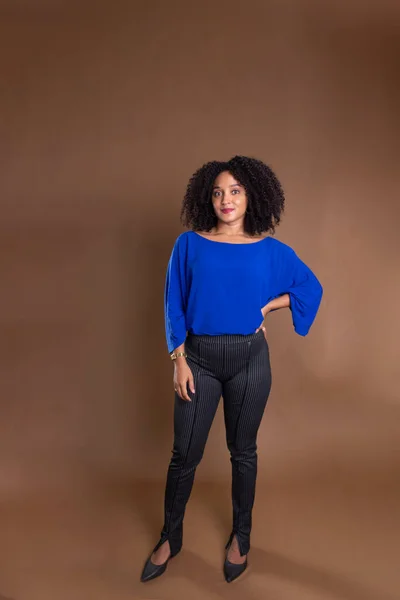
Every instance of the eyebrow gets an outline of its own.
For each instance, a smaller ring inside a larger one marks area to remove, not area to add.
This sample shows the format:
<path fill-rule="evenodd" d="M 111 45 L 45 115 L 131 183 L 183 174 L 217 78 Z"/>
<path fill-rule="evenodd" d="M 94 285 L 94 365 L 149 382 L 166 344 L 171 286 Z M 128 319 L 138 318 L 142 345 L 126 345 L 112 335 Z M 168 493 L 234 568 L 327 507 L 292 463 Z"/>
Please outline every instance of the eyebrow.
<path fill-rule="evenodd" d="M 240 186 L 243 187 L 242 184 L 238 183 L 236 183 L 229 186 L 230 187 Z M 218 186 L 214 186 L 213 189 L 222 189 Z"/>

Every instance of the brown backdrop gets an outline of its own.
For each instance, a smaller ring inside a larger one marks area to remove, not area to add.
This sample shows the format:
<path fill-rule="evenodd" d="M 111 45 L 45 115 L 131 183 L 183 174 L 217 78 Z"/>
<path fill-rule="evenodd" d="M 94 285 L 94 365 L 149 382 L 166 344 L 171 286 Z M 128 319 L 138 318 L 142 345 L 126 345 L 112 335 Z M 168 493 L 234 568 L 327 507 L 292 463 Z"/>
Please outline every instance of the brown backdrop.
<path fill-rule="evenodd" d="M 115 7 L 44 5 L 36 10 L 4 11 L 1 36 L 2 98 L 1 250 L 2 444 L 2 485 L 20 484 L 29 479 L 92 475 L 104 471 L 151 478 L 163 478 L 171 441 L 171 369 L 164 342 L 162 296 L 166 263 L 179 226 L 179 207 L 188 176 L 203 162 L 242 153 L 259 157 L 274 166 L 286 189 L 288 210 L 277 237 L 291 244 L 320 277 L 325 289 L 323 305 L 310 337 L 302 339 L 293 334 L 288 313 L 270 316 L 269 333 L 274 372 L 273 394 L 260 434 L 261 472 L 322 469 L 334 462 L 350 468 L 385 471 L 393 466 L 398 438 L 399 389 L 397 367 L 399 279 L 398 204 L 398 110 L 400 95 L 395 77 L 398 43 L 390 14 L 381 9 L 320 7 L 315 3 L 255 3 L 251 6 L 203 3 L 192 7 L 162 2 L 139 8 L 128 4 Z M 198 476 L 215 479 L 229 474 L 220 412 Z"/>
<path fill-rule="evenodd" d="M 367 487 L 386 487 L 392 496 L 400 464 L 398 351 L 400 298 L 398 221 L 399 211 L 398 153 L 400 92 L 397 78 L 399 42 L 397 26 L 400 12 L 395 2 L 271 2 L 203 2 L 96 3 L 60 2 L 2 2 L 0 30 L 1 197 L 1 286 L 0 339 L 1 355 L 0 484 L 4 494 L 37 486 L 82 485 L 92 480 L 164 479 L 172 441 L 172 372 L 164 341 L 163 292 L 165 269 L 174 239 L 180 233 L 179 210 L 188 176 L 206 160 L 228 158 L 237 153 L 260 157 L 275 169 L 286 189 L 288 209 L 276 236 L 293 246 L 319 276 L 326 290 L 321 310 L 308 338 L 295 336 L 288 313 L 273 314 L 268 320 L 274 382 L 270 402 L 259 434 L 260 480 L 333 479 L 340 473 L 365 481 Z M 221 414 L 219 410 L 198 475 L 199 480 L 228 481 L 230 470 Z"/>

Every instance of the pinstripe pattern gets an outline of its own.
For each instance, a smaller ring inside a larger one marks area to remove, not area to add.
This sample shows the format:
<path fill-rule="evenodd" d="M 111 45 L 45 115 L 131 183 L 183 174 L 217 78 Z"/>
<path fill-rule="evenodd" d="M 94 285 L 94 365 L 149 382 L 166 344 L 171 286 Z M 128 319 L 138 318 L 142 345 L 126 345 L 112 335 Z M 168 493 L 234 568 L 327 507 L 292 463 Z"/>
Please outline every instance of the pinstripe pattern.
<path fill-rule="evenodd" d="M 189 392 L 192 402 L 183 401 L 176 393 L 174 413 L 174 444 L 168 472 L 165 494 L 165 522 L 156 549 L 168 539 L 171 547 L 171 554 L 175 555 L 181 549 L 185 508 L 192 489 L 196 468 L 202 457 L 211 426 L 221 397 L 223 397 L 227 444 L 231 455 L 232 480 L 233 527 L 229 541 L 236 535 L 242 555 L 247 554 L 250 547 L 250 536 L 257 472 L 257 451 L 256 437 L 270 391 L 271 377 L 268 346 L 262 331 L 256 334 L 244 335 L 200 336 L 189 335 L 185 344 L 188 363 L 193 373 L 196 393 Z"/>

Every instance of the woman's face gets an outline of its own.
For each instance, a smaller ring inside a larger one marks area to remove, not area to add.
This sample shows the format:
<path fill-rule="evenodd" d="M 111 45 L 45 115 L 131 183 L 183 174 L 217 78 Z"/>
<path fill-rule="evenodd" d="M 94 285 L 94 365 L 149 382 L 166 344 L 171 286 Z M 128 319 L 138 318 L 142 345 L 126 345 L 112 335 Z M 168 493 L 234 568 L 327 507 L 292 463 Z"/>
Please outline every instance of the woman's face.
<path fill-rule="evenodd" d="M 236 180 L 230 172 L 224 170 L 215 180 L 212 193 L 212 201 L 215 213 L 217 217 L 221 222 L 229 224 L 243 220 L 244 218 L 248 202 L 244 187 Z"/>

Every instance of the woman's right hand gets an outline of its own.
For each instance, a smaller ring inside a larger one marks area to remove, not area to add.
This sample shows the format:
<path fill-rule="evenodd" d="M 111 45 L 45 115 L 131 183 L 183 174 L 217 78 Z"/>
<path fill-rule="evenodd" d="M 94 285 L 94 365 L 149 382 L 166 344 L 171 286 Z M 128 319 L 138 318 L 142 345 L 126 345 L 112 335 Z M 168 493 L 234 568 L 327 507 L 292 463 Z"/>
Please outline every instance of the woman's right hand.
<path fill-rule="evenodd" d="M 174 378 L 173 376 L 174 389 L 181 399 L 185 400 L 190 402 L 191 400 L 188 394 L 188 385 L 190 390 L 193 394 L 195 393 L 194 382 L 193 374 L 184 357 L 178 357 L 174 362 Z"/>

